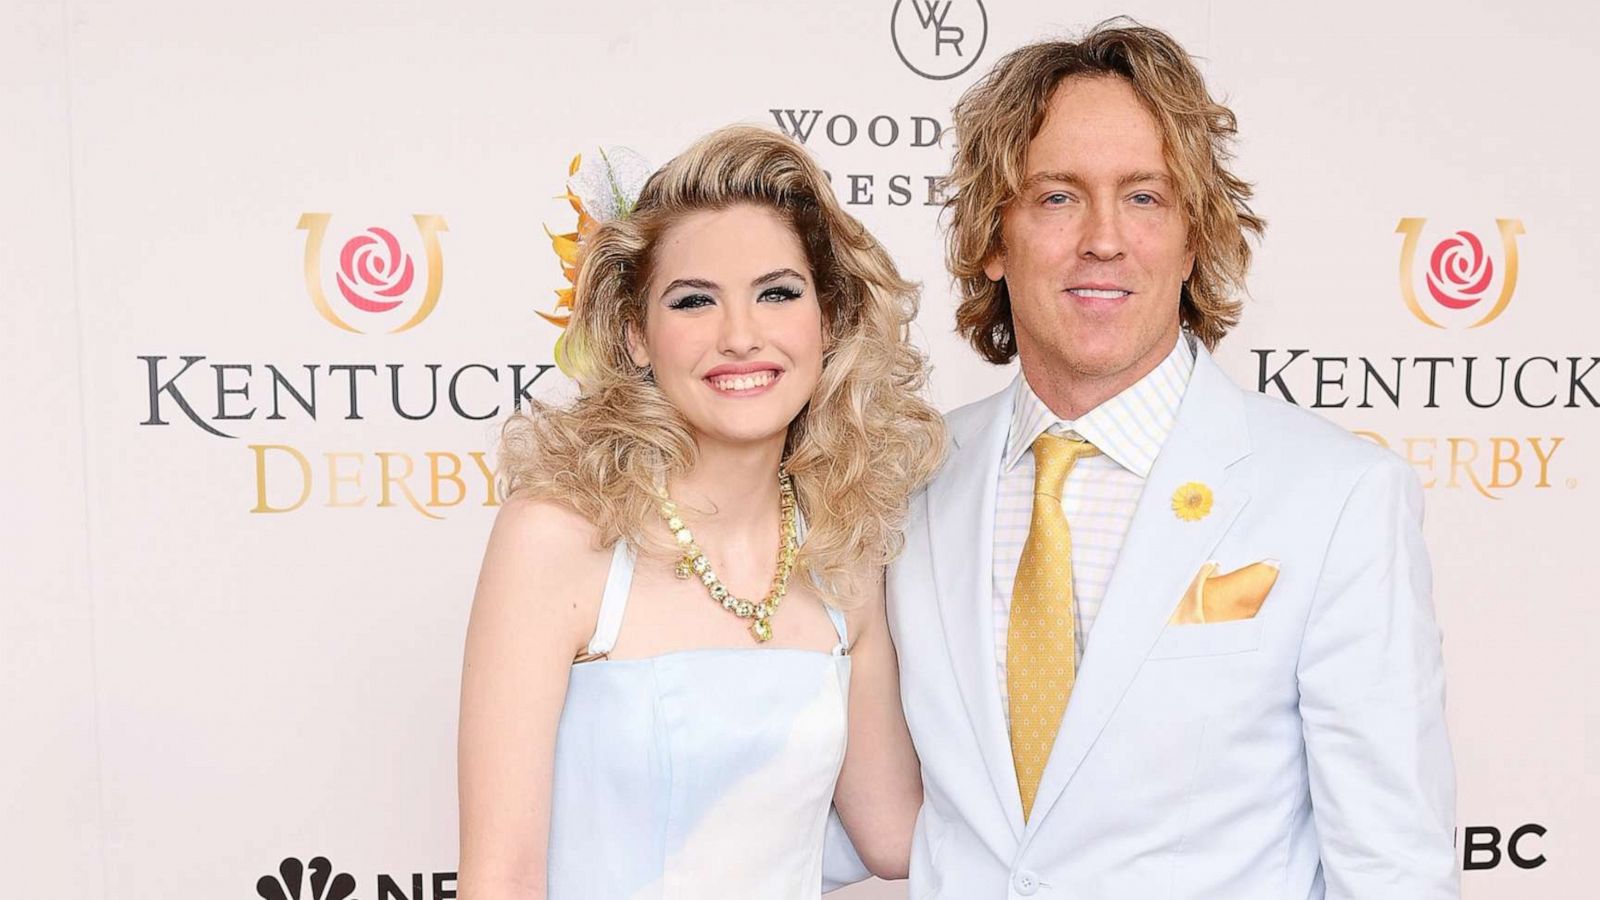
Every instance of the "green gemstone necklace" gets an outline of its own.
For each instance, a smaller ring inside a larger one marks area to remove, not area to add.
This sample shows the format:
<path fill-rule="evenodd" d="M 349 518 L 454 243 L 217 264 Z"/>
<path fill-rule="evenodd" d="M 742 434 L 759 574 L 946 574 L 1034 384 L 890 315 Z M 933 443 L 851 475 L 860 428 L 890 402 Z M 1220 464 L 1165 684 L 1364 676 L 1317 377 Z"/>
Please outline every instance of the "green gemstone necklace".
<path fill-rule="evenodd" d="M 679 579 L 698 578 L 714 601 L 741 618 L 753 620 L 749 630 L 759 643 L 772 639 L 771 620 L 785 596 L 797 555 L 798 543 L 797 507 L 792 480 L 787 473 L 780 473 L 781 530 L 778 565 L 770 588 L 764 600 L 755 602 L 737 598 L 723 585 L 703 552 L 678 513 L 675 503 L 663 494 L 660 511 L 683 554 L 675 566 L 675 574 Z"/>

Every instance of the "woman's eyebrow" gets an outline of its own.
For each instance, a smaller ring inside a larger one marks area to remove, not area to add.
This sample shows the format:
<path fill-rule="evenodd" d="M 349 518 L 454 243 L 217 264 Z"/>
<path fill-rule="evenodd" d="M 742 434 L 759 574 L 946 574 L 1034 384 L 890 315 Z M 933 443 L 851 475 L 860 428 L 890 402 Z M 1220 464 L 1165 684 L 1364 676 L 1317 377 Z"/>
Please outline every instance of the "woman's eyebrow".
<path fill-rule="evenodd" d="M 793 278 L 805 281 L 804 277 L 798 272 L 790 268 L 782 268 L 770 272 L 752 281 L 752 287 L 759 287 L 784 278 Z"/>
<path fill-rule="evenodd" d="M 720 290 L 720 286 L 711 281 L 699 278 L 684 278 L 674 280 L 665 286 L 662 290 L 663 295 L 681 287 L 688 287 L 703 290 L 716 291 Z"/>

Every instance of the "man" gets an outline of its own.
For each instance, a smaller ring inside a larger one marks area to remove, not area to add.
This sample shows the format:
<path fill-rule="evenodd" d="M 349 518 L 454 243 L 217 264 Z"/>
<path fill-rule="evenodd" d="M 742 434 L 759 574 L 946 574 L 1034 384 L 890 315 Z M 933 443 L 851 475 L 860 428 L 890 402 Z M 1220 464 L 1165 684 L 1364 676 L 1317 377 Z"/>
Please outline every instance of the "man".
<path fill-rule="evenodd" d="M 912 843 L 912 898 L 1445 900 L 1459 897 L 1452 845 L 1453 768 L 1445 730 L 1439 634 L 1432 613 L 1418 480 L 1402 460 L 1303 411 L 1233 385 L 1208 354 L 1239 317 L 1236 299 L 1250 256 L 1246 235 L 1263 227 L 1247 206 L 1250 188 L 1226 169 L 1234 116 L 1210 97 L 1192 60 L 1172 38 L 1153 29 L 1110 22 L 1077 41 L 1033 44 L 1011 53 L 958 103 L 949 259 L 962 293 L 958 327 L 989 362 L 1022 362 L 1012 387 L 949 415 L 952 451 L 941 475 L 912 506 L 905 553 L 889 572 L 890 621 L 899 655 L 904 708 L 922 763 L 926 799 Z"/>

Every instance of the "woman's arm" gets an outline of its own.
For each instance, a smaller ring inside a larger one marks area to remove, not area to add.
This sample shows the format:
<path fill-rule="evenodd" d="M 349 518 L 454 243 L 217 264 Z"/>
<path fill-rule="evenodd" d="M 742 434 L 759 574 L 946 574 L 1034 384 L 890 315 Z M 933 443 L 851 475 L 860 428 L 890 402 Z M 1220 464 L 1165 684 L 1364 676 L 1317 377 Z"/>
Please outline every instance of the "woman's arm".
<path fill-rule="evenodd" d="M 466 637 L 458 743 L 460 834 L 459 893 L 470 900 L 544 900 L 547 890 L 546 867 L 555 736 L 574 654 L 593 626 L 597 601 L 573 601 L 600 593 L 592 574 L 594 549 L 578 545 L 592 536 L 592 528 L 575 513 L 551 504 L 512 498 L 501 508 L 491 533 L 479 577 Z"/>
<path fill-rule="evenodd" d="M 851 649 L 852 670 L 849 700 L 849 736 L 846 756 L 835 794 L 835 807 L 862 861 L 880 878 L 899 879 L 907 877 L 913 828 L 923 799 L 920 766 L 904 719 L 899 692 L 897 658 L 888 630 L 884 602 L 883 576 L 881 568 L 868 580 L 867 601 L 849 617 L 855 639 Z"/>

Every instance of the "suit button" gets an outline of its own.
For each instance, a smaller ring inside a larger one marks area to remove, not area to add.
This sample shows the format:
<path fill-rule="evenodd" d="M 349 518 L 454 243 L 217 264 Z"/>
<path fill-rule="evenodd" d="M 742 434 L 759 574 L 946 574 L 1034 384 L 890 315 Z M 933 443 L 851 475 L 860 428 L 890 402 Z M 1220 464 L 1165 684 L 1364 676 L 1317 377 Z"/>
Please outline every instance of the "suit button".
<path fill-rule="evenodd" d="M 1021 871 L 1014 876 L 1013 883 L 1017 892 L 1024 896 L 1031 896 L 1036 893 L 1040 885 L 1037 875 L 1029 871 Z"/>

